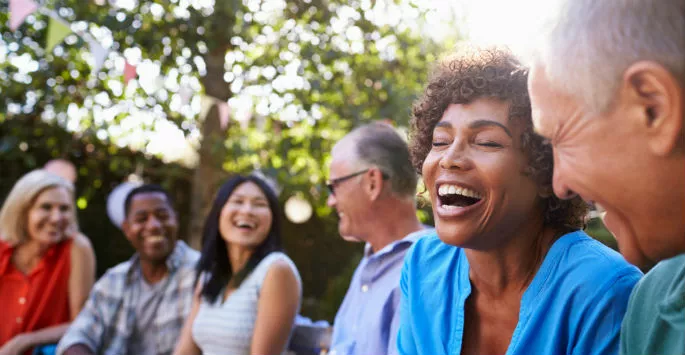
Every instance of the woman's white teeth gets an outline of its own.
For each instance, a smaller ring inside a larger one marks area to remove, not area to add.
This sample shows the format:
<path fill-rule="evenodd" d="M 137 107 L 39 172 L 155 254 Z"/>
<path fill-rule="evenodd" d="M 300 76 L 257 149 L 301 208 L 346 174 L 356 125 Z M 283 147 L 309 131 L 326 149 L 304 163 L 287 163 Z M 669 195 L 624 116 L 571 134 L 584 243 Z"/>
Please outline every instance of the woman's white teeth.
<path fill-rule="evenodd" d="M 448 205 L 445 204 L 441 205 L 442 208 L 446 210 L 455 210 L 461 208 L 461 207 L 456 206 L 452 205 Z"/>
<path fill-rule="evenodd" d="M 467 188 L 461 187 L 454 185 L 450 185 L 444 184 L 439 186 L 438 191 L 438 196 L 455 195 L 459 195 L 472 198 L 478 199 L 482 198 L 481 194 L 475 191 L 471 190 Z"/>

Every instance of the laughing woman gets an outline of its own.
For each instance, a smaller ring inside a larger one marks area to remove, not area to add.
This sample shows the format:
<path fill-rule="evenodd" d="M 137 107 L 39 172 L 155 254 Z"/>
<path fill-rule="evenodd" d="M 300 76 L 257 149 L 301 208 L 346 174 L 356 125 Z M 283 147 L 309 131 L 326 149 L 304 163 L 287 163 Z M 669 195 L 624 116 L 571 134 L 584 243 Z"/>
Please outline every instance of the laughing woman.
<path fill-rule="evenodd" d="M 432 203 L 437 235 L 419 240 L 407 255 L 401 279 L 402 300 L 398 346 L 401 354 L 617 354 L 620 327 L 630 292 L 641 275 L 640 271 L 626 263 L 620 255 L 581 232 L 587 205 L 578 198 L 560 200 L 552 194 L 553 153 L 550 146 L 532 132 L 530 103 L 527 94 L 527 74 L 508 51 L 492 48 L 485 50 L 467 50 L 440 63 L 436 68 L 423 95 L 413 106 L 411 149 L 414 166 L 421 172 Z"/>
<path fill-rule="evenodd" d="M 294 264 L 280 249 L 280 222 L 277 198 L 271 188 L 260 178 L 253 176 L 237 176 L 227 181 L 220 189 L 205 225 L 204 236 L 204 247 L 198 267 L 198 286 L 192 310 L 186 322 L 175 355 L 199 354 L 268 355 L 280 354 L 285 350 L 300 303 L 301 295 L 301 279 Z"/>
<path fill-rule="evenodd" d="M 44 170 L 33 170 L 18 180 L 6 198 L 0 212 L 0 355 L 31 354 L 32 348 L 40 345 L 57 343 L 85 303 L 95 277 L 95 257 L 89 240 L 79 233 L 73 199 L 74 188 L 71 183 Z"/>

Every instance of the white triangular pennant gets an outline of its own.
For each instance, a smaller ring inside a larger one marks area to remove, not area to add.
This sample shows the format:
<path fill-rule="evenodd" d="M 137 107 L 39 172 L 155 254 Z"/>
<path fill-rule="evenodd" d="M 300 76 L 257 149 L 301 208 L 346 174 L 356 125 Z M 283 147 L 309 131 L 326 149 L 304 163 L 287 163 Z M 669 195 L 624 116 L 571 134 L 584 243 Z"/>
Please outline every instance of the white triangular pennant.
<path fill-rule="evenodd" d="M 104 63 L 107 57 L 109 51 L 103 47 L 100 43 L 91 38 L 87 38 L 85 39 L 89 46 L 89 49 L 94 59 L 94 63 L 92 71 L 93 75 L 97 75 Z"/>

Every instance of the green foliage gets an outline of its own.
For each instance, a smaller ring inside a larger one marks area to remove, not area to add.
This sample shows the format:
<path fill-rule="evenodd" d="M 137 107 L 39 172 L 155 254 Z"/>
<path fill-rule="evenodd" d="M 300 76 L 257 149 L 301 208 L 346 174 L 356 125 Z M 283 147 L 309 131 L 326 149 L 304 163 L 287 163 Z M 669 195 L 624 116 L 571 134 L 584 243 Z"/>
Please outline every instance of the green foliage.
<path fill-rule="evenodd" d="M 617 242 L 615 238 L 611 233 L 604 225 L 601 219 L 597 218 L 593 218 L 593 219 L 589 221 L 587 226 L 584 231 L 594 238 L 606 245 L 618 251 L 618 246 Z"/>
<path fill-rule="evenodd" d="M 313 204 L 316 215 L 303 226 L 286 225 L 286 246 L 303 273 L 306 297 L 319 297 L 325 294 L 329 279 L 341 273 L 355 249 L 338 237 L 335 218 L 326 204 L 325 182 L 331 146 L 354 126 L 379 119 L 391 119 L 399 127 L 407 126 L 411 103 L 425 82 L 429 67 L 443 48 L 400 25 L 377 25 L 371 18 L 383 14 L 383 6 L 398 6 L 401 1 L 316 0 L 269 1 L 253 0 L 217 0 L 213 6 L 202 6 L 202 2 L 180 0 L 130 1 L 132 8 L 117 7 L 106 0 L 46 0 L 41 3 L 54 10 L 78 30 L 87 32 L 113 50 L 100 73 L 93 73 L 87 42 L 72 34 L 49 54 L 45 50 L 48 16 L 36 12 L 14 33 L 7 28 L 8 11 L 0 11 L 0 124 L 15 127 L 18 119 L 37 125 L 39 120 L 67 129 L 80 143 L 64 138 L 51 139 L 54 132 L 44 135 L 48 140 L 29 141 L 30 150 L 3 154 L 2 160 L 27 162 L 21 168 L 39 167 L 49 157 L 33 154 L 43 148 L 51 156 L 76 157 L 82 169 L 79 189 L 83 211 L 97 210 L 96 196 L 102 199 L 115 183 L 139 166 L 149 167 L 146 155 L 128 150 L 122 159 L 118 145 L 138 139 L 141 150 L 148 138 L 146 133 L 160 121 L 172 122 L 189 137 L 197 137 L 203 122 L 197 118 L 198 97 L 189 105 L 179 104 L 180 90 L 186 84 L 197 94 L 206 94 L 225 101 L 237 96 L 253 98 L 253 119 L 245 125 L 231 124 L 224 139 L 229 154 L 219 159 L 228 173 L 246 173 L 260 167 L 278 179 L 284 199 L 299 192 Z M 142 80 L 122 86 L 123 53 L 143 58 L 138 73 L 143 76 L 158 66 L 160 79 L 146 86 Z M 167 180 L 189 190 L 189 175 L 160 170 L 160 174 L 170 174 Z M 3 132 L 2 144 L 13 147 L 26 136 Z M 72 145 L 81 143 L 90 150 L 80 156 L 69 153 Z M 105 246 L 98 251 L 98 261 L 120 259 L 122 255 L 108 259 Z M 116 230 L 102 231 L 104 239 L 119 238 Z M 147 117 L 131 125 L 129 118 L 137 115 Z M 0 9 L 7 10 L 8 0 L 0 0 Z M 201 154 L 212 154 L 223 149 L 210 149 Z M 146 177 L 161 177 L 145 170 Z M 18 177 L 18 170 L 7 177 Z M 415 21 L 424 21 L 420 13 Z"/>

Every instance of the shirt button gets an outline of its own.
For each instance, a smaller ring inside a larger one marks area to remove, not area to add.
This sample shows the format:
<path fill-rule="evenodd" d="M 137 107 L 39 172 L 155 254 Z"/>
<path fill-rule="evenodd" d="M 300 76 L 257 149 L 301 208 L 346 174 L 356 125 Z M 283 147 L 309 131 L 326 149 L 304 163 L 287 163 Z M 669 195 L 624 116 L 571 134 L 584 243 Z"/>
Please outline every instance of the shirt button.
<path fill-rule="evenodd" d="M 22 305 L 26 303 L 26 298 L 24 297 L 20 297 L 18 301 L 20 305 L 21 303 Z"/>
<path fill-rule="evenodd" d="M 23 321 L 24 320 L 20 317 L 17 317 L 16 320 L 17 324 L 21 324 Z"/>
<path fill-rule="evenodd" d="M 365 293 L 366 292 L 367 292 L 369 288 L 368 285 L 364 284 L 366 285 L 362 285 L 361 290 L 361 291 Z"/>

